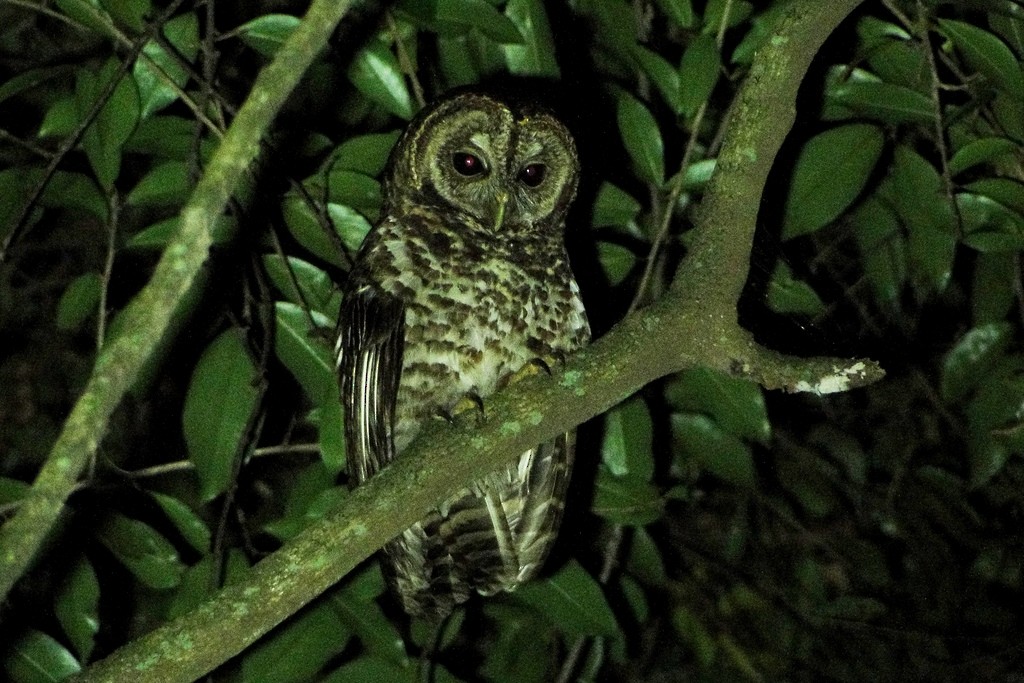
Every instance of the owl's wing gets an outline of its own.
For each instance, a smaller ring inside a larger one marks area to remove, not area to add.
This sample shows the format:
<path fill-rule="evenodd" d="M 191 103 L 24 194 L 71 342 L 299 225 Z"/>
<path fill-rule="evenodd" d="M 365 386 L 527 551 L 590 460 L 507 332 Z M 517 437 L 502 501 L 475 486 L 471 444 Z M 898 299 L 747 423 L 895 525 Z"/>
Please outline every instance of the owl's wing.
<path fill-rule="evenodd" d="M 401 372 L 404 336 L 404 305 L 399 299 L 372 285 L 366 284 L 349 290 L 343 300 L 339 318 L 337 358 L 341 384 L 341 398 L 345 413 L 344 419 L 348 473 L 351 486 L 359 485 L 394 459 L 395 454 L 393 437 L 395 406 Z"/>
<path fill-rule="evenodd" d="M 503 505 L 514 535 L 518 574 L 515 578 L 516 583 L 526 582 L 539 571 L 555 540 L 562 515 L 574 457 L 575 433 L 569 432 L 539 446 L 521 456 L 515 478 L 503 493 Z"/>
<path fill-rule="evenodd" d="M 511 590 L 534 576 L 540 569 L 556 537 L 570 476 L 574 451 L 574 433 L 567 433 L 526 452 L 508 465 L 479 481 L 460 498 L 450 502 L 438 528 L 448 554 L 455 564 L 453 589 L 460 579 L 482 594 L 489 595 L 502 590 Z"/>

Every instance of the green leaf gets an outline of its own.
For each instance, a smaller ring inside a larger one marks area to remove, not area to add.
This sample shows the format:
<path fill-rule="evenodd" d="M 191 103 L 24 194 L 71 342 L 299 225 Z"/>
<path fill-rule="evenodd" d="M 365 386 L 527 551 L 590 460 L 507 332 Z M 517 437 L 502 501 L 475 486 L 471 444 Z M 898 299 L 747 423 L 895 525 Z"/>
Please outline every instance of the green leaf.
<path fill-rule="evenodd" d="M 372 226 L 366 218 L 354 209 L 344 205 L 331 202 L 327 206 L 328 217 L 335 231 L 341 239 L 344 246 L 349 253 L 357 252 Z"/>
<path fill-rule="evenodd" d="M 249 563 L 242 550 L 235 548 L 229 548 L 226 553 L 226 557 L 218 560 L 209 555 L 204 556 L 197 562 L 186 570 L 167 607 L 166 616 L 168 620 L 177 618 L 192 611 L 214 594 L 221 585 L 229 585 L 238 581 L 250 568 Z"/>
<path fill-rule="evenodd" d="M 523 37 L 520 33 L 515 22 L 501 13 L 490 3 L 485 0 L 446 0 L 433 5 L 433 21 L 442 26 L 446 25 L 461 26 L 463 31 L 471 27 L 498 44 L 523 44 Z M 410 3 L 405 3 L 403 7 L 408 7 Z"/>
<path fill-rule="evenodd" d="M 81 671 L 81 666 L 72 653 L 50 636 L 40 631 L 30 629 L 18 636 L 6 649 L 4 667 L 10 683 L 51 683 L 62 680 Z"/>
<path fill-rule="evenodd" d="M 896 27 L 867 54 L 867 66 L 873 74 L 879 77 L 883 82 L 901 86 L 926 94 L 932 90 L 932 70 L 925 52 L 918 41 L 912 39 L 901 29 Z"/>
<path fill-rule="evenodd" d="M 630 526 L 644 526 L 660 519 L 664 511 L 664 505 L 657 489 L 646 480 L 630 477 L 619 477 L 612 475 L 603 463 L 598 469 L 598 475 L 594 490 L 594 497 L 591 508 L 593 513 L 614 523 Z"/>
<path fill-rule="evenodd" d="M 1012 0 L 1005 0 L 1001 11 L 997 10 L 989 13 L 988 18 L 991 27 L 1009 46 L 1018 56 L 1024 54 L 1024 10 Z"/>
<path fill-rule="evenodd" d="M 1014 334 L 1009 323 L 995 322 L 982 325 L 967 332 L 950 351 L 944 360 L 941 384 L 941 393 L 945 401 L 952 403 L 965 397 L 969 391 L 986 379 L 987 370 L 991 367 L 995 360 L 1005 353 Z"/>
<path fill-rule="evenodd" d="M 281 204 L 282 214 L 289 232 L 300 245 L 318 258 L 337 267 L 343 266 L 342 256 L 336 243 L 331 238 L 329 232 L 331 226 L 324 223 L 309 201 L 295 193 L 288 193 Z M 342 226 L 343 231 L 349 226 Z"/>
<path fill-rule="evenodd" d="M 20 211 L 25 198 L 35 183 L 41 182 L 42 175 L 39 169 L 28 171 L 22 167 L 0 169 L 0 241 L 4 240 L 10 231 L 14 229 L 15 217 Z M 30 214 L 25 218 L 25 228 L 29 227 L 39 219 L 38 211 Z"/>
<path fill-rule="evenodd" d="M 103 4 L 110 13 L 120 24 L 137 33 L 144 30 L 146 18 L 154 12 L 149 0 L 104 0 Z"/>
<path fill-rule="evenodd" d="M 376 221 L 379 217 L 383 200 L 381 184 L 373 178 L 363 174 L 341 169 L 331 171 L 328 175 L 328 199 L 330 203 L 342 205 L 354 208 L 372 221 Z"/>
<path fill-rule="evenodd" d="M 707 628 L 695 614 L 683 605 L 675 605 L 672 615 L 672 625 L 691 654 L 703 669 L 709 669 L 718 654 L 718 648 L 713 637 Z"/>
<path fill-rule="evenodd" d="M 653 425 L 646 403 L 638 397 L 634 397 L 620 404 L 606 414 L 604 436 L 601 449 L 602 460 L 611 474 L 617 477 L 626 477 L 642 482 L 649 482 L 654 473 L 654 459 L 652 447 L 652 435 Z"/>
<path fill-rule="evenodd" d="M 705 9 L 702 28 L 703 32 L 712 34 L 717 33 L 724 17 L 727 28 L 732 28 L 744 22 L 751 14 L 753 10 L 752 4 L 744 0 L 709 0 Z M 728 16 L 724 15 L 728 8 Z"/>
<path fill-rule="evenodd" d="M 622 283 L 632 271 L 637 259 L 630 249 L 614 243 L 602 241 L 598 243 L 598 255 L 604 272 L 613 286 Z"/>
<path fill-rule="evenodd" d="M 361 597 L 361 590 L 357 587 L 350 591 L 345 589 L 333 602 L 346 626 L 357 636 L 370 655 L 404 668 L 410 667 L 411 661 L 406 653 L 404 640 L 394 624 L 387 618 L 376 601 Z M 407 676 L 397 680 L 411 680 Z"/>
<path fill-rule="evenodd" d="M 486 650 L 485 660 L 479 669 L 483 681 L 515 681 L 519 683 L 550 683 L 554 677 L 553 655 L 560 646 L 558 635 L 546 622 L 544 617 L 520 602 L 509 600 L 488 600 L 482 602 L 483 611 L 487 618 L 503 627 L 495 630 L 495 637 Z"/>
<path fill-rule="evenodd" d="M 963 244 L 984 253 L 1001 252 L 1015 252 L 1024 249 L 1024 217 L 988 196 L 966 192 L 956 194 L 956 201 L 963 227 Z"/>
<path fill-rule="evenodd" d="M 335 473 L 341 472 L 346 467 L 346 456 L 343 421 L 343 411 L 339 400 L 326 400 L 321 403 L 319 426 L 318 430 L 321 456 L 322 461 L 329 470 Z"/>
<path fill-rule="evenodd" d="M 724 374 L 706 367 L 696 367 L 677 374 L 666 387 L 665 398 L 671 407 L 680 411 L 705 413 L 713 418 L 725 431 L 734 436 L 766 445 L 770 442 L 772 433 L 761 388 L 756 383 Z"/>
<path fill-rule="evenodd" d="M 75 562 L 59 589 L 54 601 L 54 612 L 65 634 L 81 660 L 88 661 L 94 646 L 94 639 L 99 629 L 99 617 L 98 613 L 100 589 L 95 572 L 90 562 L 83 556 Z"/>
<path fill-rule="evenodd" d="M 503 44 L 505 59 L 509 71 L 512 75 L 557 79 L 561 76 L 555 54 L 555 48 L 550 25 L 541 0 L 510 0 L 505 7 L 505 14 L 514 25 L 521 37 L 521 44 Z"/>
<path fill-rule="evenodd" d="M 348 78 L 357 89 L 368 98 L 396 116 L 405 120 L 411 119 L 414 112 L 413 103 L 397 58 L 384 43 L 378 40 L 373 40 L 357 53 L 348 71 Z"/>
<path fill-rule="evenodd" d="M 363 564 L 363 568 L 344 578 L 344 593 L 348 597 L 366 601 L 374 600 L 384 594 L 387 587 L 384 577 L 378 564 L 374 563 Z"/>
<path fill-rule="evenodd" d="M 857 243 L 862 256 L 864 270 L 877 298 L 891 306 L 897 306 L 899 298 L 907 279 L 907 246 L 896 216 L 890 208 L 874 197 L 864 202 L 851 216 Z"/>
<path fill-rule="evenodd" d="M 623 0 L 600 0 L 579 3 L 579 10 L 591 25 L 591 29 L 597 43 L 617 59 L 620 66 L 632 66 L 633 62 L 632 56 L 636 45 L 636 18 L 633 7 Z"/>
<path fill-rule="evenodd" d="M 750 66 L 754 53 L 764 44 L 774 37 L 777 24 L 790 8 L 793 3 L 789 0 L 773 4 L 751 18 L 752 27 L 733 51 L 730 57 L 730 63 L 739 66 Z"/>
<path fill-rule="evenodd" d="M 637 528 L 632 533 L 632 541 L 629 548 L 629 554 L 626 560 L 626 571 L 631 575 L 645 584 L 652 586 L 658 586 L 667 580 L 667 576 L 664 557 L 654 540 L 646 530 Z"/>
<path fill-rule="evenodd" d="M 124 146 L 124 151 L 138 153 L 148 157 L 195 163 L 195 124 L 183 118 L 167 115 L 153 115 L 141 122 Z M 205 137 L 199 143 L 199 152 L 201 161 L 206 162 L 210 157 L 217 143 L 213 140 Z"/>
<path fill-rule="evenodd" d="M 812 518 L 824 518 L 835 510 L 837 503 L 837 496 L 826 475 L 821 472 L 819 463 L 809 458 L 782 457 L 775 460 L 775 472 L 780 484 L 802 509 L 805 515 Z"/>
<path fill-rule="evenodd" d="M 645 105 L 627 93 L 623 93 L 618 97 L 617 116 L 619 131 L 626 149 L 640 178 L 659 187 L 663 184 L 664 176 L 663 142 L 658 126 L 653 116 Z"/>
<path fill-rule="evenodd" d="M 353 634 L 330 601 L 321 601 L 273 631 L 243 655 L 241 665 L 243 681 L 273 681 L 277 683 L 295 683 L 317 679 L 320 672 L 330 660 L 341 653 Z"/>
<path fill-rule="evenodd" d="M 1019 144 L 1012 140 L 1001 137 L 987 137 L 972 140 L 956 151 L 949 163 L 950 174 L 956 175 L 980 165 L 987 164 L 992 164 L 999 161 L 1010 161 L 1020 148 Z"/>
<path fill-rule="evenodd" d="M 69 66 L 60 66 L 31 68 L 16 74 L 0 85 L 0 103 L 10 98 L 32 89 L 45 82 L 68 73 Z"/>
<path fill-rule="evenodd" d="M 263 530 L 281 540 L 286 540 L 293 537 L 319 517 L 316 513 L 320 506 L 319 501 L 325 500 L 338 501 L 347 494 L 347 489 L 334 485 L 335 475 L 320 463 L 312 463 L 300 469 L 293 475 L 284 502 L 284 512 L 282 516 L 264 525 Z"/>
<path fill-rule="evenodd" d="M 1004 320 L 1016 301 L 1013 284 L 1016 278 L 1017 268 L 1016 264 L 1017 254 L 1013 252 L 1008 253 L 980 254 L 976 257 L 970 299 L 973 309 L 973 319 L 976 325 Z"/>
<path fill-rule="evenodd" d="M 1019 62 L 1007 45 L 995 35 L 983 29 L 968 23 L 953 20 L 939 19 L 938 23 L 941 30 L 952 43 L 960 50 L 968 64 L 1007 92 L 1018 102 L 1024 100 L 1024 79 Z"/>
<path fill-rule="evenodd" d="M 703 33 L 695 36 L 686 49 L 681 60 L 679 70 L 679 82 L 686 85 L 679 88 L 679 98 L 674 109 L 688 119 L 692 119 L 702 104 L 708 100 L 718 81 L 721 69 L 721 59 L 714 35 Z"/>
<path fill-rule="evenodd" d="M 402 666 L 383 658 L 371 655 L 360 657 L 343 665 L 326 677 L 316 679 L 322 683 L 375 683 L 381 681 L 409 681 L 416 672 L 409 666 Z M 440 667 L 431 663 L 431 676 L 437 674 Z"/>
<path fill-rule="evenodd" d="M 576 560 L 571 560 L 547 580 L 530 582 L 518 588 L 514 596 L 546 616 L 552 625 L 571 638 L 591 636 L 622 637 L 618 624 L 599 585 Z"/>
<path fill-rule="evenodd" d="M 674 439 L 678 447 L 678 452 L 687 460 L 695 463 L 712 474 L 734 485 L 749 489 L 754 488 L 756 481 L 755 471 L 752 454 L 749 447 L 737 437 L 724 431 L 713 421 L 705 415 L 684 414 L 676 413 L 671 418 Z"/>
<path fill-rule="evenodd" d="M 338 391 L 334 373 L 334 364 L 326 339 L 326 333 L 333 329 L 333 322 L 315 311 L 311 312 L 312 319 L 297 305 L 280 301 L 275 303 L 275 352 L 278 358 L 298 381 L 312 401 L 319 403 L 332 399 L 337 401 Z M 323 335 L 317 334 L 317 330 L 324 331 Z M 313 321 L 317 327 L 311 328 Z"/>
<path fill-rule="evenodd" d="M 706 188 L 717 165 L 717 159 L 711 159 L 703 159 L 696 161 L 692 161 L 685 170 L 683 180 L 683 191 L 688 192 L 702 193 Z M 675 182 L 677 173 L 670 182 Z"/>
<path fill-rule="evenodd" d="M 878 128 L 867 124 L 851 124 L 834 128 L 817 135 L 806 142 L 797 160 L 786 205 L 782 236 L 784 240 L 813 232 L 832 222 L 842 214 L 862 192 L 880 157 L 884 139 Z"/>
<path fill-rule="evenodd" d="M 447 85 L 453 88 L 478 83 L 482 77 L 482 67 L 479 63 L 476 52 L 468 36 L 462 36 L 450 37 L 438 36 L 438 58 L 440 70 Z"/>
<path fill-rule="evenodd" d="M 98 273 L 86 273 L 73 280 L 65 290 L 58 304 L 56 318 L 56 325 L 58 329 L 70 331 L 78 330 L 88 319 L 97 314 L 102 288 L 102 276 Z"/>
<path fill-rule="evenodd" d="M 210 551 L 212 535 L 205 522 L 188 506 L 177 498 L 156 492 L 151 491 L 150 494 L 160 506 L 182 536 L 198 553 L 204 554 Z"/>
<path fill-rule="evenodd" d="M 98 538 L 130 572 L 143 584 L 153 589 L 164 590 L 178 586 L 185 569 L 173 545 L 163 536 L 147 524 L 115 513 L 108 516 L 100 525 L 97 531 Z"/>
<path fill-rule="evenodd" d="M 79 121 L 77 104 L 75 98 L 71 96 L 56 99 L 45 112 L 37 134 L 39 138 L 54 137 L 65 137 L 73 133 Z"/>
<path fill-rule="evenodd" d="M 163 25 L 163 33 L 168 43 L 173 46 L 177 55 L 171 53 L 159 41 L 153 40 L 147 42 L 133 68 L 133 77 L 138 88 L 140 99 L 141 118 L 146 119 L 178 99 L 178 91 L 184 88 L 189 78 L 189 70 L 178 61 L 178 55 L 187 62 L 194 63 L 200 47 L 198 19 L 196 13 L 188 12 L 171 19 Z"/>
<path fill-rule="evenodd" d="M 83 120 L 99 99 L 113 79 L 118 79 L 116 86 L 83 136 L 82 145 L 101 187 L 110 191 L 120 172 L 121 148 L 131 135 L 139 121 L 140 109 L 139 95 L 133 79 L 118 74 L 119 62 L 111 57 L 97 74 L 85 69 L 77 71 L 76 92 L 76 101 L 78 120 Z"/>
<path fill-rule="evenodd" d="M 917 125 L 928 125 L 934 121 L 935 113 L 931 99 L 923 93 L 901 86 L 889 83 L 881 82 L 847 80 L 829 89 L 827 96 L 832 103 L 842 106 L 859 115 L 892 125 L 910 124 Z"/>
<path fill-rule="evenodd" d="M 679 113 L 681 104 L 680 93 L 680 73 L 666 60 L 656 53 L 638 44 L 634 50 L 634 57 L 644 73 L 657 88 L 663 99 L 674 112 Z"/>
<path fill-rule="evenodd" d="M 776 265 L 769 282 L 766 296 L 768 305 L 775 312 L 785 314 L 811 316 L 816 316 L 825 312 L 826 308 L 824 304 L 813 288 L 805 282 L 795 278 L 791 269 L 787 264 L 780 260 Z"/>
<path fill-rule="evenodd" d="M 679 27 L 689 29 L 695 27 L 696 16 L 692 7 L 691 0 L 655 0 L 655 3 L 664 14 L 675 22 Z"/>
<path fill-rule="evenodd" d="M 1007 90 L 997 90 L 990 108 L 996 119 L 996 123 L 1006 135 L 1018 141 L 1024 140 L 1024 103 L 1018 98 L 1011 95 Z"/>
<path fill-rule="evenodd" d="M 611 226 L 625 228 L 627 233 L 639 235 L 640 231 L 634 222 L 642 207 L 640 203 L 625 191 L 608 182 L 603 182 L 598 191 L 594 204 L 592 226 L 597 227 Z"/>
<path fill-rule="evenodd" d="M 980 367 L 981 377 L 976 378 L 977 387 L 974 396 L 965 406 L 970 431 L 969 454 L 971 473 L 970 485 L 973 489 L 982 486 L 1003 469 L 1010 455 L 1024 452 L 1024 433 L 1021 416 L 1024 405 L 1024 357 L 1019 354 L 1011 354 L 993 359 L 988 368 Z"/>
<path fill-rule="evenodd" d="M 193 185 L 188 164 L 183 161 L 169 161 L 157 165 L 144 176 L 129 193 L 126 199 L 127 203 L 140 207 L 175 207 L 183 205 L 189 196 Z"/>
<path fill-rule="evenodd" d="M 623 574 L 618 578 L 619 586 L 619 591 L 623 596 L 630 609 L 630 615 L 635 623 L 646 623 L 650 616 L 650 607 L 646 596 L 644 590 L 637 581 L 627 574 Z"/>
<path fill-rule="evenodd" d="M 295 257 L 283 257 L 277 254 L 267 254 L 262 257 L 264 267 L 275 287 L 291 302 L 300 306 L 304 304 L 321 313 L 329 319 L 337 317 L 340 301 L 340 292 L 329 275 L 319 267 Z"/>
<path fill-rule="evenodd" d="M 889 177 L 877 193 L 888 205 L 895 208 L 901 222 L 907 226 L 911 280 L 921 296 L 943 291 L 950 280 L 956 245 L 955 218 L 937 169 L 914 150 L 902 144 L 895 151 Z"/>
<path fill-rule="evenodd" d="M 987 197 L 1018 214 L 1024 214 L 1024 183 L 1015 179 L 1003 177 L 983 178 L 963 186 L 966 191 Z"/>
<path fill-rule="evenodd" d="M 333 170 L 344 170 L 351 171 L 375 178 L 381 174 L 386 165 L 392 149 L 400 134 L 399 130 L 386 133 L 362 135 L 350 138 L 341 144 L 332 154 L 325 166 Z"/>
<path fill-rule="evenodd" d="M 75 213 L 86 212 L 104 224 L 108 221 L 109 217 L 108 203 L 92 177 L 81 173 L 64 171 L 56 171 L 44 190 L 39 202 L 47 207 L 67 210 Z"/>
<path fill-rule="evenodd" d="M 272 58 L 301 22 L 298 17 L 284 14 L 267 14 L 246 22 L 234 30 L 235 34 L 247 45 L 266 57 Z"/>
<path fill-rule="evenodd" d="M 236 461 L 252 445 L 247 441 L 250 424 L 259 408 L 260 391 L 257 385 L 261 380 L 239 329 L 229 329 L 211 342 L 204 352 L 193 372 L 187 394 L 182 418 L 189 458 L 195 466 L 199 481 L 202 501 L 209 501 L 226 490 L 230 484 Z"/>
<path fill-rule="evenodd" d="M 116 39 L 112 19 L 105 9 L 101 8 L 99 0 L 55 0 L 55 4 L 70 18 L 106 38 Z"/>

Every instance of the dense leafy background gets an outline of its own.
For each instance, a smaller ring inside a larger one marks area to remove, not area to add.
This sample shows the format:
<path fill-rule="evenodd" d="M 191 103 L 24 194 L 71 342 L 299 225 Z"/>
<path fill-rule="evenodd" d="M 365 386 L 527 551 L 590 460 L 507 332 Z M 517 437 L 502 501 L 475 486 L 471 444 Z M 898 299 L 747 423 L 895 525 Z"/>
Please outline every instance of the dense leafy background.
<path fill-rule="evenodd" d="M 1024 670 L 1020 649 L 1024 540 L 1024 369 L 1020 254 L 1024 247 L 1024 6 L 1012 0 L 869 2 L 828 43 L 804 85 L 798 120 L 762 204 L 762 229 L 740 318 L 762 340 L 784 351 L 871 356 L 890 374 L 872 388 L 827 398 L 776 395 L 699 368 L 656 383 L 582 430 L 578 472 L 565 531 L 546 578 L 507 596 L 472 602 L 447 625 L 434 654 L 436 680 L 893 680 L 899 678 L 1006 680 Z M 662 291 L 686 248 L 691 218 L 714 162 L 724 116 L 754 52 L 788 3 L 733 0 L 405 1 L 387 8 L 359 5 L 310 71 L 218 230 L 214 255 L 158 355 L 125 405 L 42 555 L 2 609 L 0 662 L 7 680 L 55 681 L 203 600 L 347 494 L 335 479 L 345 464 L 329 339 L 350 257 L 381 210 L 379 177 L 396 134 L 422 103 L 454 87 L 481 83 L 525 88 L 557 109 L 576 131 L 587 172 L 570 224 L 570 245 L 597 334 Z M 176 215 L 257 71 L 297 24 L 295 3 L 57 1 L 0 4 L 0 499 L 0 513 L 11 514 L 46 454 L 103 341 L 120 332 L 118 310 L 140 288 L 177 223 Z M 376 564 L 372 561 L 212 677 L 240 681 L 371 681 L 409 679 L 434 635 L 422 624 L 408 622 L 388 599 Z"/>

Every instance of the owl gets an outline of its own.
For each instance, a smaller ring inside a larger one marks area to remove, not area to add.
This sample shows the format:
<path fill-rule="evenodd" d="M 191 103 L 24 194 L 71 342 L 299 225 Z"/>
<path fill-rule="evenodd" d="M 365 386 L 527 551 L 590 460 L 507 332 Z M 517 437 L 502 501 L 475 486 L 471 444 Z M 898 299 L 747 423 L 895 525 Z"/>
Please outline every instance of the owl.
<path fill-rule="evenodd" d="M 560 359 L 589 341 L 589 324 L 568 262 L 563 237 L 565 217 L 576 191 L 580 167 L 573 139 L 565 126 L 548 112 L 528 105 L 513 105 L 487 95 L 463 93 L 443 100 L 421 112 L 395 144 L 385 173 L 383 215 L 363 243 L 345 287 L 337 334 L 337 355 L 350 483 L 357 487 L 402 453 L 426 422 L 454 413 L 459 405 L 486 405 L 486 397 L 539 360 Z M 389 584 L 409 614 L 439 620 L 475 592 L 485 595 L 512 589 L 537 574 L 553 542 L 560 520 L 575 449 L 572 432 L 528 451 L 455 494 L 383 548 L 382 562 Z"/>

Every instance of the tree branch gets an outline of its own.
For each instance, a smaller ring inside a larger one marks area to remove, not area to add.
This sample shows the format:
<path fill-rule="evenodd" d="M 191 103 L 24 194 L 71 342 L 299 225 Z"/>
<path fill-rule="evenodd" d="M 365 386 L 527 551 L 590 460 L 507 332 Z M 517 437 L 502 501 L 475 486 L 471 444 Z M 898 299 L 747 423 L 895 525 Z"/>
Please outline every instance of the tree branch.
<path fill-rule="evenodd" d="M 451 426 L 441 421 L 429 425 L 400 458 L 350 495 L 329 514 L 254 567 L 244 581 L 227 587 L 194 611 L 129 644 L 89 669 L 79 681 L 192 681 L 238 653 L 340 579 L 389 540 L 426 514 L 436 503 L 525 450 L 609 409 L 654 379 L 699 364 L 748 377 L 770 388 L 825 393 L 865 385 L 883 376 L 872 361 L 829 358 L 803 359 L 785 356 L 756 345 L 736 321 L 735 305 L 747 273 L 759 198 L 776 153 L 793 119 L 796 90 L 811 60 L 829 34 L 861 0 L 799 0 L 759 54 L 728 124 L 729 129 L 704 206 L 694 247 L 666 295 L 650 306 L 630 315 L 603 338 L 576 355 L 550 377 L 538 375 L 514 384 L 488 399 L 487 417 L 479 424 L 471 418 Z"/>
<path fill-rule="evenodd" d="M 124 311 L 124 332 L 101 350 L 86 388 L 74 406 L 54 446 L 14 517 L 0 528 L 0 598 L 1 602 L 33 559 L 88 462 L 95 453 L 107 429 L 108 420 L 167 330 L 174 312 L 206 260 L 210 246 L 212 225 L 258 152 L 260 142 L 282 104 L 327 41 L 351 1 L 317 0 L 273 61 L 258 76 L 252 92 L 220 144 L 181 215 L 181 228 L 164 252 L 151 279 Z"/>

